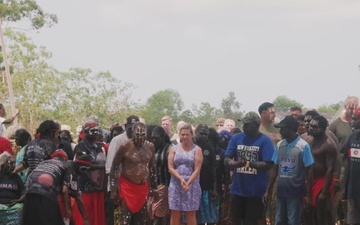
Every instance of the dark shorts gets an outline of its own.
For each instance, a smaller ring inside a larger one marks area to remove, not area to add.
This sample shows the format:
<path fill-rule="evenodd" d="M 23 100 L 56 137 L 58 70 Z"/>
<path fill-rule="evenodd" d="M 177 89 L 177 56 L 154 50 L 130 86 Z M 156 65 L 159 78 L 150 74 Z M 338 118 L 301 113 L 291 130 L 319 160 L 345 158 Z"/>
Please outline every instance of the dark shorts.
<path fill-rule="evenodd" d="M 262 202 L 262 198 L 260 197 L 247 197 L 239 196 L 231 194 L 230 199 L 230 218 L 233 220 L 248 219 L 252 219 L 256 220 L 264 218 L 265 214 L 264 213 L 264 206 Z"/>

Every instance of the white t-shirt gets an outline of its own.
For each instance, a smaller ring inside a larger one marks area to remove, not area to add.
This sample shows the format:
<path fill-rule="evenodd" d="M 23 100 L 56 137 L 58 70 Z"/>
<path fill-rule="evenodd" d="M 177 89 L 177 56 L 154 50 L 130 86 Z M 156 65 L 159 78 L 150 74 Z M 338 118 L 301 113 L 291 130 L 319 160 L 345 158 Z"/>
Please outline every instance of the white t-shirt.
<path fill-rule="evenodd" d="M 112 139 L 109 145 L 107 157 L 105 165 L 106 173 L 107 174 L 108 174 L 109 176 L 110 172 L 114 158 L 121 145 L 129 139 L 125 131 L 123 133 L 117 136 Z M 110 191 L 110 179 L 108 179 L 108 191 Z M 119 169 L 121 168 L 120 166 Z"/>
<path fill-rule="evenodd" d="M 1 124 L 5 121 L 5 118 L 1 117 L 0 118 L 0 124 L 1 122 L 0 131 L 0 136 L 6 138 L 7 138 L 6 133 L 6 128 L 5 124 Z"/>

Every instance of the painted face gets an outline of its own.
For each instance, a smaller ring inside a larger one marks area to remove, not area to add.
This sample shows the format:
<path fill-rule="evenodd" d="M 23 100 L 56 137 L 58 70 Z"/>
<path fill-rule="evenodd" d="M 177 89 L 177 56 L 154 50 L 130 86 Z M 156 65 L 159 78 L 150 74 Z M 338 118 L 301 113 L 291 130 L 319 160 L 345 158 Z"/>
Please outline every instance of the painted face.
<path fill-rule="evenodd" d="M 323 129 L 319 127 L 319 121 L 315 120 L 311 120 L 309 126 L 309 133 L 310 135 L 315 137 L 319 136 L 324 133 L 324 130 Z"/>
<path fill-rule="evenodd" d="M 147 134 L 146 129 L 145 127 L 141 125 L 138 125 L 134 127 L 132 137 L 133 140 L 135 145 L 138 146 L 142 146 L 146 139 Z"/>
<path fill-rule="evenodd" d="M 305 127 L 308 133 L 309 133 L 309 126 L 312 119 L 312 116 L 310 115 L 305 115 L 304 119 Z"/>

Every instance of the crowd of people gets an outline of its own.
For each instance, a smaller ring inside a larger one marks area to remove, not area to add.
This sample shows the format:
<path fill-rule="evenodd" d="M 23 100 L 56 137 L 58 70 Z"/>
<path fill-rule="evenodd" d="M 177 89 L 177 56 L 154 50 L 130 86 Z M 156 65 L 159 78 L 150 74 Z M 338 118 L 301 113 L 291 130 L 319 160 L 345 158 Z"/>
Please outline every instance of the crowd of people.
<path fill-rule="evenodd" d="M 164 116 L 158 125 L 146 125 L 142 119 L 134 115 L 129 116 L 123 124 L 114 124 L 106 136 L 96 115 L 85 119 L 77 136 L 73 139 L 71 129 L 53 120 L 44 120 L 33 135 L 19 126 L 10 132 L 4 124 L 11 124 L 19 114 L 19 110 L 9 119 L 5 119 L 5 107 L 0 103 L 0 224 L 45 225 L 178 225 L 182 224 L 235 225 L 311 225 L 360 224 L 360 133 L 360 111 L 358 97 L 350 96 L 345 101 L 340 117 L 331 123 L 314 109 L 303 113 L 300 107 L 291 107 L 289 114 L 275 124 L 275 105 L 267 101 L 260 105 L 257 112 L 248 112 L 240 121 L 242 126 L 237 128 L 234 119 L 220 118 L 215 121 L 216 127 L 209 124 L 190 124 L 180 120 L 175 126 L 170 115 Z"/>

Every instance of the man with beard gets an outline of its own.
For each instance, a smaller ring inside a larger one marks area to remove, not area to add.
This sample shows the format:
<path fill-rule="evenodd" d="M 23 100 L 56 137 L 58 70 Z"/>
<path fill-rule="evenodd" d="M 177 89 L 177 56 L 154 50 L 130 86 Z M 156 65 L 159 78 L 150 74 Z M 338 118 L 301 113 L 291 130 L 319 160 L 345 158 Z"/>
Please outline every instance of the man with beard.
<path fill-rule="evenodd" d="M 146 125 L 140 122 L 135 122 L 132 128 L 133 131 L 132 138 L 121 145 L 114 158 L 110 173 L 110 199 L 117 200 L 117 189 L 119 193 L 120 207 L 122 212 L 121 217 L 121 224 L 142 225 L 147 224 L 147 213 L 146 200 L 149 193 L 149 186 L 148 182 L 150 182 L 150 193 L 155 194 L 155 200 L 158 200 L 157 191 L 157 184 L 156 167 L 154 157 L 154 145 L 150 142 L 146 140 Z M 118 168 L 120 164 L 122 168 L 119 182 L 117 181 L 118 175 L 117 177 Z M 120 187 L 117 186 L 120 183 Z"/>
<path fill-rule="evenodd" d="M 208 126 L 204 124 L 199 124 L 196 128 L 195 132 L 194 143 L 199 146 L 202 150 L 203 156 L 203 161 L 200 172 L 200 183 L 202 194 L 200 208 L 197 212 L 197 224 L 214 224 L 218 222 L 219 218 L 219 204 L 217 196 L 216 173 L 216 165 L 215 150 L 211 144 L 208 140 L 209 130 Z"/>
<path fill-rule="evenodd" d="M 342 183 L 345 187 L 345 198 L 347 201 L 347 215 L 346 220 L 347 224 L 358 225 L 360 224 L 360 180 L 358 176 L 360 172 L 360 114 L 360 108 L 357 108 L 354 113 L 352 117 L 352 128 L 356 131 L 351 134 L 348 140 L 341 151 L 344 155 L 344 161 L 345 173 L 343 178 Z"/>
<path fill-rule="evenodd" d="M 328 122 L 325 117 L 319 115 L 312 118 L 309 124 L 309 129 L 310 135 L 305 138 L 305 141 L 309 143 L 314 158 L 313 171 L 313 177 L 311 199 L 311 206 L 309 212 L 304 218 L 305 219 L 304 224 L 308 225 L 315 224 L 333 225 L 335 223 L 330 215 L 328 215 L 329 210 L 333 209 L 333 201 L 334 185 L 333 180 L 336 160 L 338 152 L 336 144 L 334 142 L 326 133 Z"/>
<path fill-rule="evenodd" d="M 231 185 L 230 214 L 232 225 L 258 225 L 265 223 L 264 206 L 262 202 L 262 198 L 265 193 L 267 185 L 267 177 L 266 170 L 270 169 L 273 164 L 272 157 L 274 151 L 274 147 L 270 138 L 259 131 L 260 122 L 260 118 L 256 112 L 248 112 L 242 120 L 244 133 L 235 134 L 231 139 L 225 153 L 225 165 L 233 169 L 234 177 Z"/>

